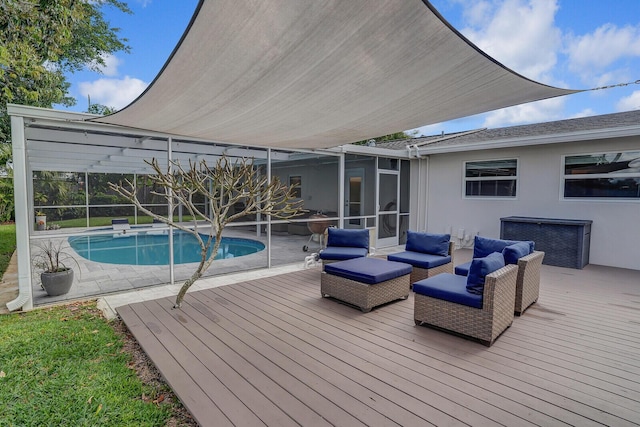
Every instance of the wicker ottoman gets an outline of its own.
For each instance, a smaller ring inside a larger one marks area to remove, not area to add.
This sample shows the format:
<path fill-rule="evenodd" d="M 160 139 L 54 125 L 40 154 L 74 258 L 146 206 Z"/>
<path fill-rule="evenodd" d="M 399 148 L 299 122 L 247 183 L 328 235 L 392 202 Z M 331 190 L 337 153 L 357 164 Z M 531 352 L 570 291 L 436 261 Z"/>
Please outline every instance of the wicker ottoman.
<path fill-rule="evenodd" d="M 375 258 L 362 257 L 344 261 L 336 262 L 325 265 L 325 269 L 321 274 L 321 296 L 326 297 L 331 297 L 358 307 L 365 313 L 370 311 L 373 307 L 399 299 L 406 299 L 410 291 L 410 277 L 412 265 Z"/>

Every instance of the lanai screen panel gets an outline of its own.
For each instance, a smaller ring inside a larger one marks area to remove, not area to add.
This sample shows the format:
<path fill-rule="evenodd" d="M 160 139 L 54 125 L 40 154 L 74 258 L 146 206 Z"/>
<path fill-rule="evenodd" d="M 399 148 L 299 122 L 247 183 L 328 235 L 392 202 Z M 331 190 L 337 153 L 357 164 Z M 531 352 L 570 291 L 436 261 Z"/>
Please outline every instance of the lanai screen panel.
<path fill-rule="evenodd" d="M 143 94 L 126 108 L 98 121 L 228 143 L 289 148 L 326 148 L 519 104 L 576 92 L 543 85 L 520 76 L 486 55 L 449 25 L 426 0 L 211 0 L 200 3 L 186 32 L 161 72 Z"/>

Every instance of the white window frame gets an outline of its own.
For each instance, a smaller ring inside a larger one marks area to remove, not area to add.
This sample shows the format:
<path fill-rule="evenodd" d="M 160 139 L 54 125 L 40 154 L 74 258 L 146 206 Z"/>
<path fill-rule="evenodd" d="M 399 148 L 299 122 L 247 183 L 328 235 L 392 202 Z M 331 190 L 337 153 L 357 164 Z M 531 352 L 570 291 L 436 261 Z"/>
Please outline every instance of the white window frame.
<path fill-rule="evenodd" d="M 462 195 L 464 199 L 476 200 L 479 199 L 488 200 L 492 199 L 499 200 L 516 200 L 519 192 L 519 184 L 520 162 L 519 158 L 515 157 L 504 157 L 506 158 L 483 159 L 467 160 L 463 162 L 462 169 Z M 476 177 L 466 177 L 467 165 L 470 163 L 496 162 L 497 161 L 516 161 L 516 172 L 514 176 L 506 176 L 502 177 L 498 176 Z M 467 182 L 488 181 L 501 181 L 499 180 L 510 181 L 515 181 L 515 195 L 511 196 L 506 196 L 494 195 L 490 196 L 480 195 L 467 195 Z"/>

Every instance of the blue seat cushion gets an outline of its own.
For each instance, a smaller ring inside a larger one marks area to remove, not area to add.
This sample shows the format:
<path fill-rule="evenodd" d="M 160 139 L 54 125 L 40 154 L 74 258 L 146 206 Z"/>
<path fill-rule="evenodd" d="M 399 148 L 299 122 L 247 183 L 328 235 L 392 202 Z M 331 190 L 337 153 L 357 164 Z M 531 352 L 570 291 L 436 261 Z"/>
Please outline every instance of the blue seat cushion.
<path fill-rule="evenodd" d="M 519 241 L 496 239 L 488 238 L 480 236 L 475 236 L 474 241 L 474 245 L 473 258 L 482 258 L 494 252 L 501 252 L 506 246 L 511 245 L 516 243 L 520 243 Z M 529 253 L 533 252 L 535 245 L 533 241 L 525 241 L 529 246 Z"/>
<path fill-rule="evenodd" d="M 405 246 L 405 251 L 417 252 L 443 256 L 447 256 L 449 251 L 450 234 L 439 234 L 415 232 L 408 229 L 407 234 L 407 240 Z"/>
<path fill-rule="evenodd" d="M 519 258 L 529 255 L 530 251 L 530 246 L 528 242 L 523 241 L 506 246 L 502 251 L 504 258 L 506 264 L 513 264 L 517 265 Z"/>
<path fill-rule="evenodd" d="M 443 300 L 476 308 L 482 308 L 483 300 L 483 295 L 471 293 L 467 290 L 466 284 L 467 282 L 466 278 L 458 275 L 447 273 L 443 273 L 417 282 L 413 284 L 413 291 L 416 293 Z"/>
<path fill-rule="evenodd" d="M 330 274 L 370 285 L 384 282 L 402 276 L 410 274 L 412 270 L 411 265 L 402 263 L 389 261 L 377 258 L 372 258 L 362 257 L 325 265 L 325 273 Z"/>
<path fill-rule="evenodd" d="M 364 248 L 352 247 L 341 247 L 337 246 L 335 247 L 328 247 L 321 251 L 319 255 L 320 259 L 329 260 L 348 260 L 354 258 L 362 257 L 366 257 L 368 253 L 368 250 Z"/>
<path fill-rule="evenodd" d="M 328 235 L 327 238 L 327 247 L 347 247 L 362 248 L 369 249 L 369 230 L 365 229 L 349 229 L 327 228 Z"/>
<path fill-rule="evenodd" d="M 469 292 L 478 294 L 482 294 L 484 290 L 485 279 L 486 275 L 491 273 L 505 266 L 504 257 L 501 252 L 495 252 L 485 257 L 473 259 L 471 262 L 467 279 L 466 287 Z"/>
<path fill-rule="evenodd" d="M 463 276 L 467 276 L 471 265 L 471 261 L 468 262 L 463 264 L 457 265 L 454 269 L 454 273 L 457 275 Z"/>
<path fill-rule="evenodd" d="M 390 261 L 394 261 L 406 263 L 419 268 L 427 269 L 437 267 L 451 262 L 451 256 L 442 256 L 410 251 L 405 251 L 400 253 L 390 254 L 386 257 Z"/>

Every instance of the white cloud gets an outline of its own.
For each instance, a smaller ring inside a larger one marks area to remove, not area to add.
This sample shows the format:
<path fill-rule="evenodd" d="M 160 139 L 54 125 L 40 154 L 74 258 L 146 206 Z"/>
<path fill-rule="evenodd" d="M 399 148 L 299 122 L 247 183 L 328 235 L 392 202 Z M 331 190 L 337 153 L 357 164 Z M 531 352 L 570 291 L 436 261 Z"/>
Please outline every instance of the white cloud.
<path fill-rule="evenodd" d="M 466 2 L 464 15 L 468 26 L 460 31 L 481 49 L 504 65 L 529 78 L 540 81 L 551 81 L 549 74 L 557 63 L 557 54 L 562 46 L 561 30 L 555 26 L 554 19 L 558 6 L 556 0 L 507 0 L 501 1 Z"/>
<path fill-rule="evenodd" d="M 99 64 L 95 61 L 89 64 L 88 69 L 94 71 L 98 71 L 107 76 L 117 76 L 119 73 L 118 67 L 123 63 L 121 60 L 114 55 L 110 54 L 102 54 L 102 60 L 104 61 L 104 65 Z"/>
<path fill-rule="evenodd" d="M 594 110 L 590 108 L 586 108 L 566 118 L 569 119 L 580 118 L 594 116 L 598 114 L 594 111 Z"/>
<path fill-rule="evenodd" d="M 596 29 L 593 33 L 580 36 L 568 36 L 567 48 L 570 69 L 579 73 L 586 75 L 605 69 L 620 59 L 627 58 L 640 57 L 640 26 L 627 26 L 620 28 L 612 24 L 606 24 Z"/>
<path fill-rule="evenodd" d="M 413 129 L 407 132 L 409 133 L 416 132 L 416 136 L 420 136 L 425 135 L 425 136 L 434 135 L 441 132 L 443 127 L 442 123 L 438 123 L 430 125 L 429 125 Z"/>
<path fill-rule="evenodd" d="M 464 8 L 463 11 L 463 17 L 470 25 L 475 26 L 481 26 L 491 19 L 492 19 L 491 15 L 493 12 L 493 7 L 489 1 L 475 1 L 467 2 L 458 0 L 460 1 L 457 2 L 462 4 Z"/>
<path fill-rule="evenodd" d="M 634 91 L 631 95 L 622 98 L 617 102 L 616 107 L 618 111 L 627 111 L 636 110 L 640 109 L 640 91 Z"/>
<path fill-rule="evenodd" d="M 494 111 L 487 114 L 483 123 L 483 127 L 493 128 L 533 123 L 539 123 L 557 120 L 562 118 L 565 101 L 562 97 L 558 97 L 540 101 L 519 105 Z"/>
<path fill-rule="evenodd" d="M 103 74 L 107 76 L 118 76 L 118 68 L 122 63 L 122 61 L 114 55 L 108 54 L 103 57 L 105 65 L 102 69 Z"/>
<path fill-rule="evenodd" d="M 90 82 L 83 82 L 79 83 L 79 91 L 83 97 L 90 96 L 91 102 L 100 104 L 118 109 L 122 109 L 134 100 L 144 91 L 149 84 L 139 79 L 126 76 L 122 79 L 111 79 L 103 78 Z"/>

